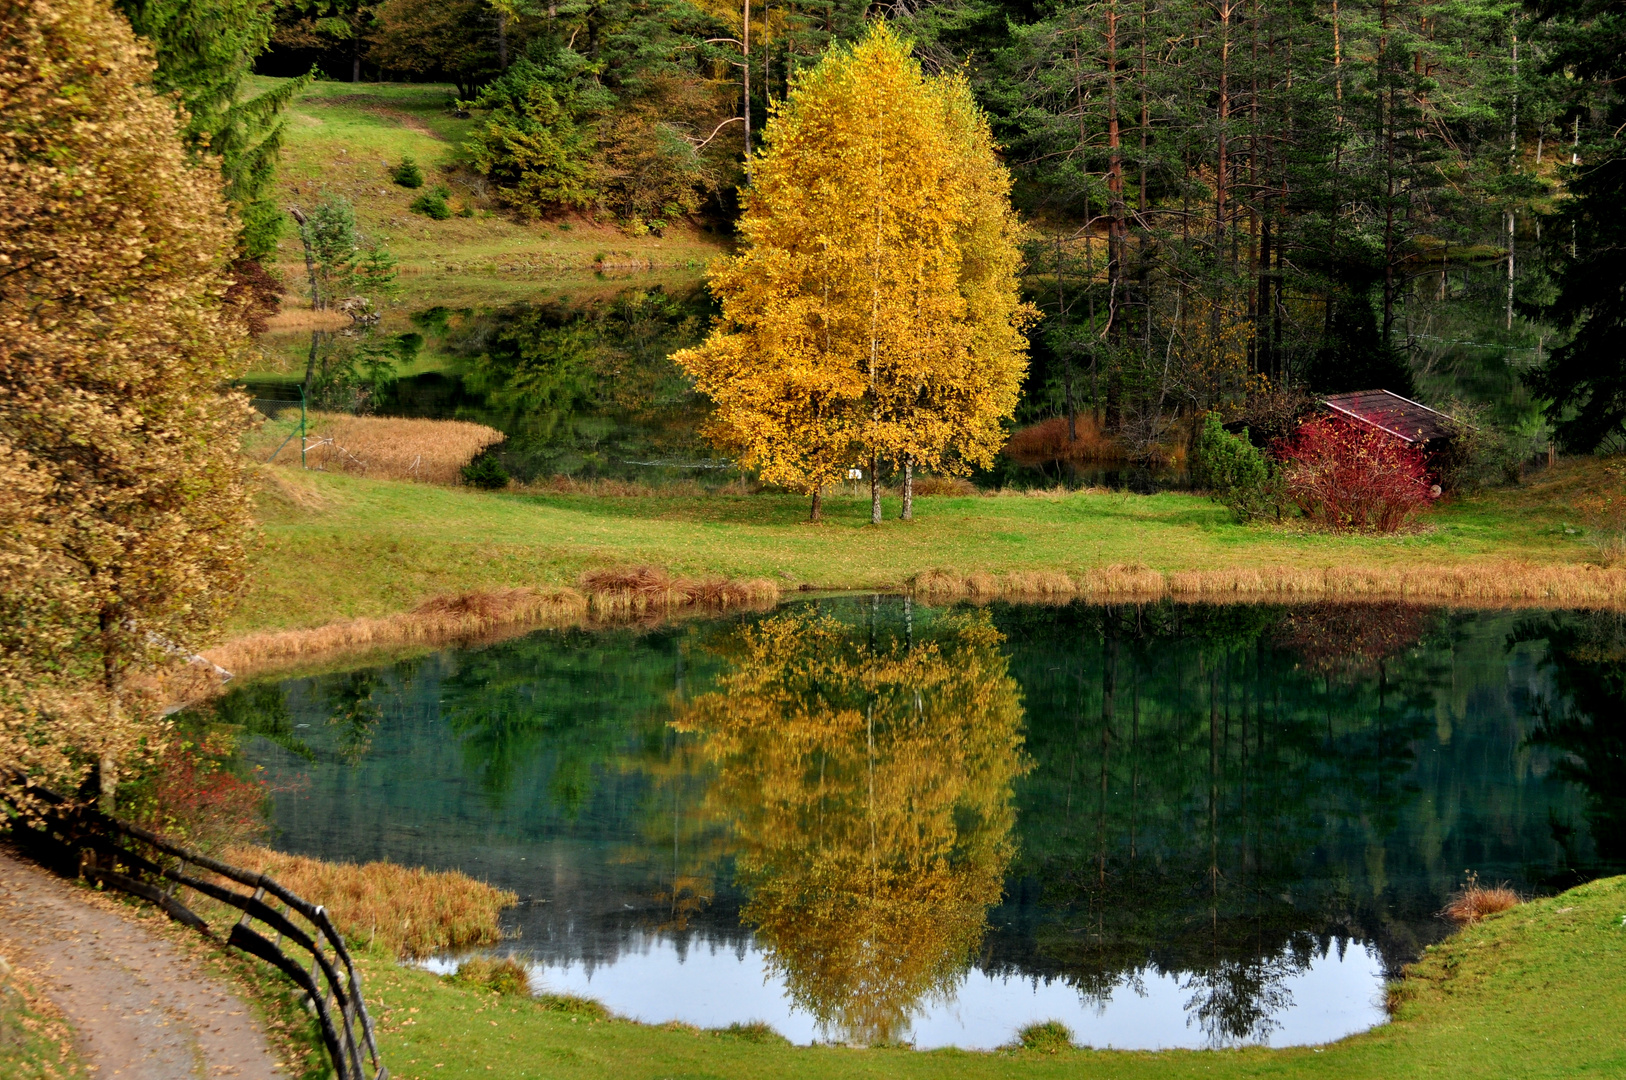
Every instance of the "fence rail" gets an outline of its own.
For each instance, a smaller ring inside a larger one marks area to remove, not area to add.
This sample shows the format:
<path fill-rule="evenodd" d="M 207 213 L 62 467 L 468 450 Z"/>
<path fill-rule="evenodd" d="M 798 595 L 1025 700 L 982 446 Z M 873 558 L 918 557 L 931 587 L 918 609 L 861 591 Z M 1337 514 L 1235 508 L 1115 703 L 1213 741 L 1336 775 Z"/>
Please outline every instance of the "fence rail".
<path fill-rule="evenodd" d="M 148 830 L 100 813 L 94 808 L 74 805 L 50 790 L 32 786 L 27 790 L 47 807 L 36 825 L 14 816 L 11 836 L 38 861 L 69 877 L 80 876 L 154 903 L 174 920 L 273 965 L 303 991 L 316 1016 L 337 1080 L 387 1080 L 389 1074 L 379 1055 L 372 1021 L 366 1007 L 360 978 L 342 938 L 322 906 L 309 903 L 267 875 L 246 871 L 169 841 Z M 243 912 L 224 939 L 182 900 L 186 889 Z M 224 879 L 225 884 L 197 875 L 197 869 Z M 255 923 L 275 933 L 275 940 L 255 928 Z M 290 956 L 284 945 L 289 943 L 301 959 Z"/>

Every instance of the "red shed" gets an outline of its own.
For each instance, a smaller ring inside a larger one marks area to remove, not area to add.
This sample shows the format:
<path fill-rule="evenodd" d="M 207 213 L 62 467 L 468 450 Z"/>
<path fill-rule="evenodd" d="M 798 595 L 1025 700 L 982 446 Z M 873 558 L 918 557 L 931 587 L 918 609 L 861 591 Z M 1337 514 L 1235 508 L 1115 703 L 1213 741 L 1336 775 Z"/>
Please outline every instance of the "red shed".
<path fill-rule="evenodd" d="M 1386 390 L 1371 390 L 1328 396 L 1322 403 L 1335 413 L 1378 429 L 1411 445 L 1423 446 L 1449 435 L 1452 418 L 1445 414 Z"/>

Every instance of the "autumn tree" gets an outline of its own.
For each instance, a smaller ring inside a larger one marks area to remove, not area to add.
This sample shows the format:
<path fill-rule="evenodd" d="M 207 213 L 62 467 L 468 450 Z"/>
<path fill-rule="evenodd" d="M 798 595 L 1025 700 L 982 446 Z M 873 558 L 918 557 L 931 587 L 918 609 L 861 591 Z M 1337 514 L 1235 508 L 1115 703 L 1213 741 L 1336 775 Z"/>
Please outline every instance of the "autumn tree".
<path fill-rule="evenodd" d="M 718 690 L 695 699 L 673 723 L 699 737 L 701 753 L 718 771 L 706 800 L 709 815 L 730 825 L 737 878 L 752 895 L 743 911 L 796 1003 L 848 1042 L 896 1042 L 923 1000 L 951 993 L 966 971 L 986 929 L 986 910 L 1000 899 L 1013 848 L 1013 783 L 1029 766 L 1022 749 L 1020 694 L 1000 647 L 1003 640 L 985 613 L 946 618 L 909 635 L 875 635 L 816 612 L 775 616 L 741 632 L 724 651 L 731 665 Z"/>
<path fill-rule="evenodd" d="M 719 325 L 703 345 L 674 356 L 716 406 L 710 436 L 767 480 L 809 495 L 817 521 L 820 491 L 860 461 L 870 466 L 873 522 L 880 522 L 879 467 L 882 461 L 954 472 L 990 463 L 1002 440 L 1002 421 L 1013 413 L 1025 365 L 1023 326 L 1030 316 L 1017 288 L 1019 225 L 1009 205 L 1009 178 L 995 157 L 993 140 L 962 76 L 925 76 L 904 42 L 880 22 L 856 45 L 833 48 L 818 65 L 796 76 L 786 101 L 774 105 L 752 173 L 740 227 L 746 250 L 712 265 L 708 282 L 723 304 Z"/>
<path fill-rule="evenodd" d="M 151 750 L 157 711 L 139 688 L 184 645 L 201 645 L 213 632 L 243 565 L 249 506 L 238 461 L 238 438 L 250 412 L 241 396 L 221 391 L 245 348 L 243 330 L 223 310 L 224 267 L 233 250 L 233 230 L 215 163 L 190 159 L 172 103 L 150 89 L 153 60 L 105 0 L 3 0 L 0 4 L 0 175 L 7 177 L 0 212 L 0 528 L 0 761 L 42 780 L 75 786 L 94 769 L 109 802 L 121 766 Z"/>

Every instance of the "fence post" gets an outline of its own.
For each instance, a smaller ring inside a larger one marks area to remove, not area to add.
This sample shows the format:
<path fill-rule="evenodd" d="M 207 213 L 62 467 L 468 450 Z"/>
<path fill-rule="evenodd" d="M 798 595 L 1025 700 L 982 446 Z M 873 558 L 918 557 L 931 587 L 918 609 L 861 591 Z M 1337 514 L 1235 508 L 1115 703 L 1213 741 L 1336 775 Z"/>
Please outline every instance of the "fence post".
<path fill-rule="evenodd" d="M 301 464 L 303 470 L 307 467 L 305 455 L 306 451 L 306 400 L 305 387 L 302 382 L 299 387 L 301 398 L 300 436 L 301 442 Z"/>

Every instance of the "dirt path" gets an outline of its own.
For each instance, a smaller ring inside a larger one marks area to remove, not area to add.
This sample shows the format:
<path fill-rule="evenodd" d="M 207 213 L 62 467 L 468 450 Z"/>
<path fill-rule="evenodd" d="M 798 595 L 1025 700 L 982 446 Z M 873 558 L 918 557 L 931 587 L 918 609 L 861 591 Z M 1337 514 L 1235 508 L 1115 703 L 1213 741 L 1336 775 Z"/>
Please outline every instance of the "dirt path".
<path fill-rule="evenodd" d="M 9 960 L 30 969 L 45 992 L 76 1030 L 78 1051 L 96 1080 L 168 1080 L 226 1077 L 266 1080 L 280 1074 L 277 1064 L 248 1007 L 221 982 L 172 942 L 0 846 L 0 931 L 8 940 Z"/>

